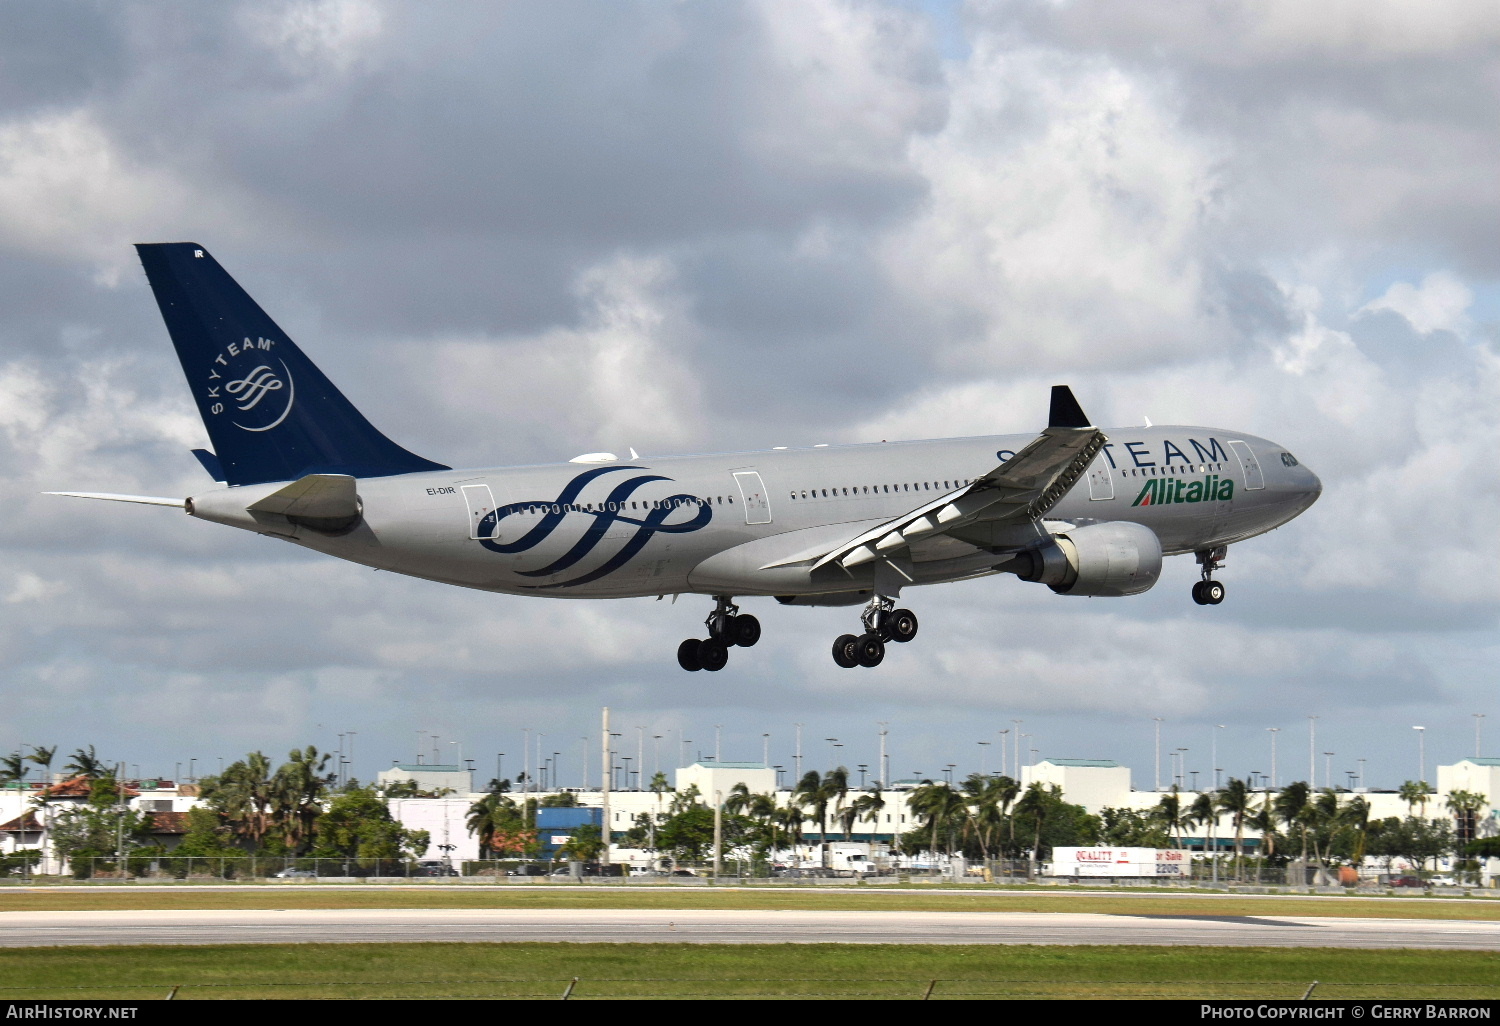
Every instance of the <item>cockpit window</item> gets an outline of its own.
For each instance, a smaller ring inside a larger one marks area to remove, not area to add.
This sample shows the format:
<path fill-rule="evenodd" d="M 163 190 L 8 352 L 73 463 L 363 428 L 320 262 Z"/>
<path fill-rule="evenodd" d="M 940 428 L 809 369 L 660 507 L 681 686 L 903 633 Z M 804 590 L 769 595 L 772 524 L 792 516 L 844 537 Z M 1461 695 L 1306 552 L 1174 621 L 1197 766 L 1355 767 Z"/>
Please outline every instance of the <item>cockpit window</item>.
<path fill-rule="evenodd" d="M 1291 454 L 1287 452 L 1282 452 L 1280 455 L 1281 460 L 1285 466 L 1290 467 L 1298 466 L 1298 460 Z"/>

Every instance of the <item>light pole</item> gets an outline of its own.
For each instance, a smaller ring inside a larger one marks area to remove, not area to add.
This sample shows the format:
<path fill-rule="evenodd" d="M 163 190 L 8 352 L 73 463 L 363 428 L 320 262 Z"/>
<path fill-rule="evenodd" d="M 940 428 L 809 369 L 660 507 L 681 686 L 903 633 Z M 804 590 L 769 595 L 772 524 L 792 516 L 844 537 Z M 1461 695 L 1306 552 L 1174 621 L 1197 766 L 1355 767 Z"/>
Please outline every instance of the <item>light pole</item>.
<path fill-rule="evenodd" d="M 886 749 L 888 721 L 881 721 L 877 724 L 882 728 L 879 733 L 879 762 L 877 770 L 881 775 L 880 779 L 883 785 L 888 787 L 890 783 L 888 758 Z"/>
<path fill-rule="evenodd" d="M 1002 774 L 1008 773 L 1009 768 L 1009 763 L 1007 757 L 1007 744 L 1009 729 L 1003 729 L 998 731 L 1001 741 L 1001 752 L 1000 765 Z"/>
<path fill-rule="evenodd" d="M 721 762 L 721 733 L 722 725 L 715 723 L 715 763 Z"/>
<path fill-rule="evenodd" d="M 1212 739 L 1212 746 L 1211 756 L 1213 779 L 1213 787 L 1217 790 L 1220 785 L 1220 769 L 1217 765 L 1217 735 L 1218 731 L 1224 729 L 1225 725 L 1219 724 L 1215 726 L 1211 735 Z"/>
<path fill-rule="evenodd" d="M 1333 788 L 1331 768 L 1331 759 L 1335 753 L 1330 751 L 1326 751 L 1323 753 L 1325 756 L 1325 787 Z"/>
<path fill-rule="evenodd" d="M 1315 767 L 1315 756 L 1316 752 L 1315 737 L 1315 727 L 1316 721 L 1319 717 L 1315 715 L 1309 715 L 1309 756 L 1310 764 L 1309 777 L 1310 775 L 1309 786 L 1311 790 L 1316 790 Z"/>
<path fill-rule="evenodd" d="M 1178 775 L 1176 781 L 1177 787 L 1182 787 L 1184 783 L 1184 778 L 1186 773 L 1185 766 L 1185 754 L 1189 749 L 1185 747 L 1180 747 L 1175 750 L 1179 753 L 1178 758 Z"/>
<path fill-rule="evenodd" d="M 501 752 L 497 752 L 496 763 L 496 772 L 495 779 L 497 783 L 503 779 L 503 760 L 505 753 Z"/>
<path fill-rule="evenodd" d="M 1153 717 L 1155 724 L 1155 780 L 1154 791 L 1161 791 L 1160 778 L 1160 736 L 1162 717 Z"/>
<path fill-rule="evenodd" d="M 987 776 L 986 768 L 987 762 L 987 748 L 990 746 L 990 742 L 984 741 L 980 741 L 976 743 L 980 748 L 980 776 L 983 777 Z"/>
<path fill-rule="evenodd" d="M 590 738 L 587 736 L 580 736 L 581 746 L 581 786 L 583 790 L 588 791 L 588 747 Z"/>
<path fill-rule="evenodd" d="M 1358 773 L 1358 785 L 1362 790 L 1365 786 L 1365 782 L 1364 765 L 1367 759 L 1361 758 L 1357 760 L 1359 768 Z"/>
<path fill-rule="evenodd" d="M 837 765 L 837 757 L 836 748 L 839 747 L 838 738 L 830 737 L 825 739 L 830 745 L 830 758 L 832 761 L 831 769 Z"/>
<path fill-rule="evenodd" d="M 1474 713 L 1475 725 L 1475 755 L 1477 759 L 1481 754 L 1481 724 L 1486 714 L 1482 713 Z"/>
<path fill-rule="evenodd" d="M 653 777 L 660 772 L 659 743 L 663 735 L 653 735 Z"/>
<path fill-rule="evenodd" d="M 763 766 L 769 766 L 769 745 L 770 733 L 763 733 Z"/>
<path fill-rule="evenodd" d="M 1418 782 L 1425 784 L 1425 726 L 1413 726 L 1413 729 L 1418 732 L 1419 744 L 1419 771 Z"/>
<path fill-rule="evenodd" d="M 862 790 L 865 787 L 866 779 L 867 764 L 859 764 L 858 768 L 860 772 L 860 786 Z"/>
<path fill-rule="evenodd" d="M 1022 724 L 1022 720 L 1018 719 L 1013 719 L 1012 721 L 1016 736 L 1016 741 L 1014 757 L 1015 765 L 1015 778 L 1019 783 L 1021 766 L 1020 751 L 1022 746 L 1021 741 L 1022 734 L 1020 728 Z"/>
<path fill-rule="evenodd" d="M 793 786 L 800 784 L 802 769 L 802 723 L 795 723 L 794 775 Z"/>
<path fill-rule="evenodd" d="M 1274 790 L 1278 785 L 1276 763 L 1276 751 L 1277 735 L 1282 729 L 1278 727 L 1266 728 L 1271 736 L 1271 762 L 1270 787 Z"/>

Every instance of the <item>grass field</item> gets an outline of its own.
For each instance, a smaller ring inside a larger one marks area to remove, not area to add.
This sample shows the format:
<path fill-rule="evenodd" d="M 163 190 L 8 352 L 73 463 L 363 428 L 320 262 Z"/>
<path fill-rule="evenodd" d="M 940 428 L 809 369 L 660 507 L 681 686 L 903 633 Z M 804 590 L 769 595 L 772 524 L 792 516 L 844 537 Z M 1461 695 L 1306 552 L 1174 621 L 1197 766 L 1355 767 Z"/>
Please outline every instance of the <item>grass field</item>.
<path fill-rule="evenodd" d="M 1500 901 L 1413 897 L 1388 899 L 1347 896 L 1251 896 L 1166 893 L 1096 894 L 986 890 L 895 892 L 858 888 L 839 889 L 625 888 L 540 889 L 438 888 L 430 887 L 312 888 L 293 885 L 218 889 L 40 888 L 29 890 L 0 890 L 0 922 L 5 911 L 144 909 L 283 909 L 524 908 L 875 910 L 1148 913 L 1156 914 L 1365 917 L 1378 918 L 1500 920 Z"/>
<path fill-rule="evenodd" d="M 1317 979 L 1316 998 L 1495 999 L 1500 996 L 1500 953 L 1237 948 L 858 945 L 445 944 L 280 945 L 0 949 L 0 999 L 157 1000 L 178 986 L 178 999 L 295 998 L 559 998 L 577 976 L 570 998 L 826 998 L 917 999 L 931 990 L 931 998 L 1233 998 L 1250 1000 L 1300 998 Z"/>

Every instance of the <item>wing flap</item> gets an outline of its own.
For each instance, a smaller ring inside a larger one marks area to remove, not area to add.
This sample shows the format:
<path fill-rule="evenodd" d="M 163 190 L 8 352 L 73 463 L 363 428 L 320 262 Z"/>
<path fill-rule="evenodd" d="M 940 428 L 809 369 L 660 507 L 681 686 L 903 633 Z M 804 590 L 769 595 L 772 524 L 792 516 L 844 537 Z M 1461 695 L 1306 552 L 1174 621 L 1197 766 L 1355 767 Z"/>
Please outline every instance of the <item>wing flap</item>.
<path fill-rule="evenodd" d="M 897 554 L 916 540 L 948 534 L 974 523 L 1025 523 L 1038 521 L 1078 482 L 1108 439 L 1101 430 L 1089 425 L 1070 390 L 1060 385 L 1053 389 L 1051 423 L 1042 433 L 1009 459 L 967 485 L 865 531 L 823 554 L 814 565 L 814 569 L 836 562 L 847 569 Z"/>

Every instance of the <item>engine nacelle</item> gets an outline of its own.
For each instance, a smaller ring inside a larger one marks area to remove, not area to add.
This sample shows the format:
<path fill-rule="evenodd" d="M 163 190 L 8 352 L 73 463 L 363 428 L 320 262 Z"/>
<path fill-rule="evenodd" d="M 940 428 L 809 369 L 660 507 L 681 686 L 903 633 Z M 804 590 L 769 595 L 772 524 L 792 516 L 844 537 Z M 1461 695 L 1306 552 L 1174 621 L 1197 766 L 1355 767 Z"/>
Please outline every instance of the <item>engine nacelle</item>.
<path fill-rule="evenodd" d="M 1162 554 L 1159 539 L 1149 528 L 1131 522 L 1110 522 L 1083 526 L 1055 536 L 1051 544 L 1021 553 L 1003 569 L 1014 572 L 1024 580 L 1047 584 L 1057 594 L 1108 597 L 1119 597 L 1143 593 L 1151 588 L 1159 578 L 1162 565 Z"/>

